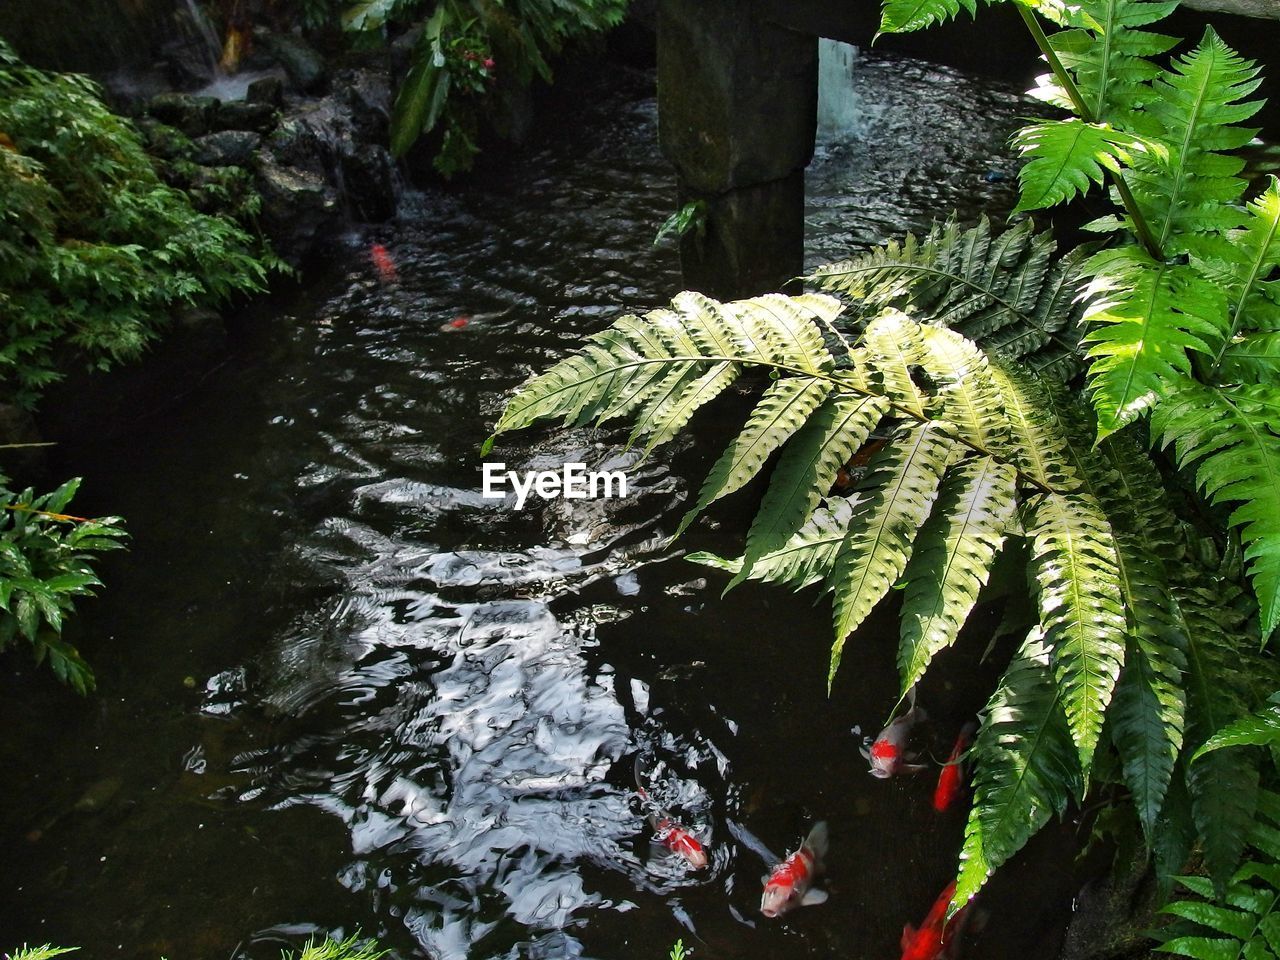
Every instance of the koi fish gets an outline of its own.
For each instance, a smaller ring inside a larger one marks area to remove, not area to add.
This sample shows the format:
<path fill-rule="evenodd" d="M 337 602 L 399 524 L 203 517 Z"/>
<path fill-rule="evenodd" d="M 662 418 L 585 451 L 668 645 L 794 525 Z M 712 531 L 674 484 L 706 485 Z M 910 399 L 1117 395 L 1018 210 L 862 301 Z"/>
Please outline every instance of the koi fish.
<path fill-rule="evenodd" d="M 924 709 L 916 704 L 915 687 L 908 692 L 908 698 L 911 705 L 908 711 L 890 722 L 876 738 L 869 749 L 863 747 L 860 751 L 870 762 L 872 775 L 878 778 L 889 778 L 900 773 L 917 773 L 926 769 L 928 765 L 907 763 L 904 753 L 912 728 L 918 723 L 928 718 Z"/>
<path fill-rule="evenodd" d="M 654 841 L 679 856 L 694 870 L 706 868 L 709 861 L 706 849 L 693 833 L 654 804 L 649 794 L 642 785 L 641 758 L 636 757 L 634 772 L 638 794 L 645 803 L 655 807 L 654 812 L 649 815 L 648 820 L 654 832 Z"/>
<path fill-rule="evenodd" d="M 968 903 L 948 921 L 947 912 L 955 891 L 956 885 L 953 880 L 940 894 L 918 931 L 909 924 L 904 926 L 901 940 L 902 960 L 954 960 L 958 956 L 962 933 L 968 916 L 969 908 Z"/>
<path fill-rule="evenodd" d="M 471 318 L 464 316 L 459 316 L 442 325 L 441 328 L 445 332 L 464 328 L 471 322 Z"/>
<path fill-rule="evenodd" d="M 933 799 L 933 804 L 936 811 L 945 812 L 964 789 L 964 766 L 963 755 L 970 745 L 978 725 L 972 721 L 964 725 L 957 738 L 951 753 L 939 776 Z"/>
<path fill-rule="evenodd" d="M 374 243 L 370 248 L 370 259 L 377 271 L 382 282 L 387 283 L 394 282 L 397 278 L 397 272 L 393 259 L 383 244 Z"/>
<path fill-rule="evenodd" d="M 782 915 L 797 906 L 817 905 L 829 899 L 827 893 L 812 887 L 813 881 L 823 869 L 823 862 L 828 849 L 828 829 L 825 822 L 818 822 L 813 826 L 801 847 L 776 866 L 769 875 L 765 877 L 760 909 L 765 918 L 774 918 Z"/>

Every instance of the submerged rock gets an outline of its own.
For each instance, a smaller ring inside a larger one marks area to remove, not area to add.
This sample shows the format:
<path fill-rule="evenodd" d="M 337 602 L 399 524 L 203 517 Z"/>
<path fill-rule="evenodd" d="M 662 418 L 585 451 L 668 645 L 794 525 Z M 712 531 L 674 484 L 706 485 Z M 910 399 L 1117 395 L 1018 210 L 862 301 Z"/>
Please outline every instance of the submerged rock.
<path fill-rule="evenodd" d="M 248 85 L 245 98 L 246 102 L 268 104 L 275 107 L 282 107 L 284 103 L 284 80 L 278 76 L 267 76 L 254 81 Z"/>

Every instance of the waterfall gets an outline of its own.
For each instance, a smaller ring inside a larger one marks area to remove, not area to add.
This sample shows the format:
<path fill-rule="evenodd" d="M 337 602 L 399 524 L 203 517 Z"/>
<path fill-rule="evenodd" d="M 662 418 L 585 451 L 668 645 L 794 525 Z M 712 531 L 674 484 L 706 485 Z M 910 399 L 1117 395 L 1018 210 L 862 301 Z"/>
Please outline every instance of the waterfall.
<path fill-rule="evenodd" d="M 859 56 L 859 50 L 853 45 L 820 37 L 819 42 L 819 82 L 817 116 L 818 136 L 820 141 L 845 141 L 859 137 L 865 125 L 862 106 L 853 86 L 853 76 Z"/>
<path fill-rule="evenodd" d="M 183 45 L 191 61 L 197 61 L 198 71 L 211 81 L 219 78 L 222 74 L 219 64 L 222 48 L 216 29 L 210 19 L 200 7 L 196 0 L 182 0 L 186 11 L 179 9 L 178 14 L 182 22 L 180 26 L 187 42 Z"/>

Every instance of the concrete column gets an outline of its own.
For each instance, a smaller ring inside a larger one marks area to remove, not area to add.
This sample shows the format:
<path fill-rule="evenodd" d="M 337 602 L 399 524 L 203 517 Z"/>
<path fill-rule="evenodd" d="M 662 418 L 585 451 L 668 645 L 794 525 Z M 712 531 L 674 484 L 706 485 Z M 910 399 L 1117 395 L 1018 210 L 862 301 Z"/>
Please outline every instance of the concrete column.
<path fill-rule="evenodd" d="M 658 31 L 659 137 L 664 153 L 677 169 L 682 203 L 699 198 L 707 202 L 706 228 L 701 241 L 690 232 L 680 246 L 685 284 L 719 298 L 746 296 L 779 289 L 803 269 L 803 171 L 813 154 L 817 92 L 817 37 L 787 30 L 759 16 L 755 0 L 659 0 Z"/>

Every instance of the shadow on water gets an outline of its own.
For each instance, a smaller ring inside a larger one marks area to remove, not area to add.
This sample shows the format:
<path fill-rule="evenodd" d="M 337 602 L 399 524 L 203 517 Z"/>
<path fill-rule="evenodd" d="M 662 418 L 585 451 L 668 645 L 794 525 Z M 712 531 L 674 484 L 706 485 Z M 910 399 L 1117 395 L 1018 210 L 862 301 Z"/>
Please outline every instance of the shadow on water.
<path fill-rule="evenodd" d="M 100 694 L 82 702 L 26 668 L 0 681 L 8 736 L 0 752 L 13 785 L 0 835 L 11 869 L 0 900 L 0 940 L 87 944 L 87 956 L 268 958 L 314 934 L 371 933 L 402 957 L 658 957 L 679 936 L 705 957 L 894 956 L 902 923 L 919 921 L 950 874 L 964 816 L 932 812 L 932 778 L 883 782 L 868 777 L 851 726 L 875 729 L 894 698 L 893 610 L 882 610 L 850 643 L 834 698 L 823 690 L 829 626 L 825 603 L 753 586 L 720 600 L 721 578 L 689 564 L 666 541 L 734 417 L 732 400 L 700 417 L 696 434 L 641 463 L 621 449 L 624 431 L 543 430 L 506 437 L 490 457 L 516 469 L 552 468 L 570 460 L 629 474 L 626 500 L 532 502 L 522 511 L 480 496 L 479 446 L 510 388 L 623 311 L 658 305 L 679 287 L 673 252 L 649 244 L 675 197 L 657 148 L 651 76 L 621 73 L 528 148 L 459 190 L 421 195 L 395 226 L 343 239 L 343 251 L 300 292 L 246 318 L 254 346 L 176 407 L 145 419 L 123 443 L 89 445 L 61 467 L 91 477 L 86 509 L 126 513 L 134 535 L 130 556 L 111 560 L 106 595 L 85 607 L 78 638 L 99 670 Z M 865 141 L 824 149 L 810 177 L 810 224 L 816 256 L 833 257 L 928 221 L 937 204 L 1006 210 L 1010 193 L 985 177 L 1024 105 L 1007 91 L 906 61 L 870 61 L 857 83 L 872 115 Z M 978 953 L 987 958 L 1052 956 L 1071 890 L 1063 859 L 1071 828 L 1053 829 L 994 882 Z M 831 821 L 830 902 L 768 924 L 757 913 L 763 863 L 741 828 L 778 852 L 793 848 L 815 818 Z M 926 747 L 937 756 L 986 697 L 999 664 L 977 664 L 990 614 L 943 661 L 922 694 L 934 719 Z M 710 867 L 694 873 L 651 843 L 631 777 L 636 755 L 648 758 L 653 796 L 712 843 Z M 744 517 L 721 510 L 689 546 L 731 552 Z M 368 253 L 375 242 L 394 260 L 396 280 L 381 278 Z M 981 115 L 945 112 L 946 97 L 985 104 Z"/>

